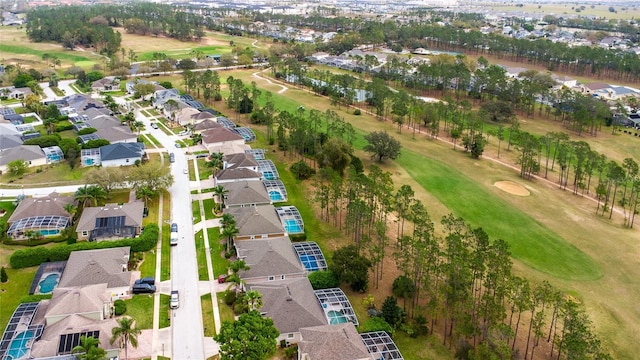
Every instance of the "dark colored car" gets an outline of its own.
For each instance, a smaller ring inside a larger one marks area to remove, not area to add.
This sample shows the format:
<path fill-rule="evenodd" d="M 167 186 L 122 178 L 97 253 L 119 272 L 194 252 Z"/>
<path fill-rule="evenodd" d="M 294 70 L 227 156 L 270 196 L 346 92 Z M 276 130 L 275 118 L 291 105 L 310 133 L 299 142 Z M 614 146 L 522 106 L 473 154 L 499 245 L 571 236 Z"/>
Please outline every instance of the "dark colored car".
<path fill-rule="evenodd" d="M 176 162 L 175 161 L 175 155 L 172 153 L 169 154 L 169 159 L 170 163 Z"/>
<path fill-rule="evenodd" d="M 152 277 L 145 277 L 135 281 L 135 284 L 142 284 L 155 285 L 155 279 Z"/>
<path fill-rule="evenodd" d="M 178 227 L 177 223 L 172 223 L 171 226 L 171 232 L 178 232 Z"/>
<path fill-rule="evenodd" d="M 144 283 L 136 283 L 138 284 L 134 284 L 132 290 L 133 294 L 154 293 L 155 293 L 156 289 L 157 288 L 153 285 L 148 284 Z"/>

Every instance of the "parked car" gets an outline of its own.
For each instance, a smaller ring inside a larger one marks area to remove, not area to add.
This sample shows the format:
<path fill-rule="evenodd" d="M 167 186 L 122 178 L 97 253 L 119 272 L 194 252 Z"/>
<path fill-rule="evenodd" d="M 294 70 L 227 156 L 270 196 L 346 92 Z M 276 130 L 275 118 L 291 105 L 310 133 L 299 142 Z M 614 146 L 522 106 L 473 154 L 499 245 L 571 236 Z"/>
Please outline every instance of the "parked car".
<path fill-rule="evenodd" d="M 178 227 L 177 223 L 172 223 L 171 226 L 171 230 L 169 231 L 174 232 L 178 232 Z"/>
<path fill-rule="evenodd" d="M 171 309 L 175 309 L 179 308 L 179 294 L 178 290 L 173 290 L 171 291 L 170 300 L 170 307 Z"/>
<path fill-rule="evenodd" d="M 169 154 L 169 159 L 170 163 L 176 162 L 175 161 L 175 155 L 172 153 Z"/>
<path fill-rule="evenodd" d="M 155 293 L 156 289 L 155 285 L 152 285 L 144 283 L 138 283 L 133 285 L 132 290 L 133 294 L 154 293 Z"/>
<path fill-rule="evenodd" d="M 184 174 L 188 174 L 188 168 L 184 168 L 183 171 Z"/>
<path fill-rule="evenodd" d="M 155 285 L 155 279 L 152 277 L 146 277 L 139 279 L 134 282 L 137 284 L 144 284 Z"/>
<path fill-rule="evenodd" d="M 228 276 L 224 275 L 219 275 L 218 279 L 218 283 L 224 283 L 226 281 L 226 277 Z"/>
<path fill-rule="evenodd" d="M 174 246 L 178 244 L 178 233 L 176 232 L 171 232 L 170 237 L 170 246 Z"/>
<path fill-rule="evenodd" d="M 154 122 L 152 122 L 150 126 L 154 129 L 158 129 L 158 125 Z"/>
<path fill-rule="evenodd" d="M 179 143 L 175 143 L 175 147 L 177 148 L 181 148 L 183 146 Z"/>

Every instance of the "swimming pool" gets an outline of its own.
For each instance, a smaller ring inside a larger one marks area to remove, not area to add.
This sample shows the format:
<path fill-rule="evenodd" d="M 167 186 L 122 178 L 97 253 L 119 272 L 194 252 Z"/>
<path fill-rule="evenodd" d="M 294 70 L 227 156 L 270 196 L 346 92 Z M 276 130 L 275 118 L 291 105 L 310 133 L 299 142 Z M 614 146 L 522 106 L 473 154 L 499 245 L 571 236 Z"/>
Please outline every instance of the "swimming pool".
<path fill-rule="evenodd" d="M 333 310 L 331 310 L 327 312 L 327 316 L 329 320 L 329 325 L 345 323 L 347 322 L 347 318 L 339 311 Z"/>
<path fill-rule="evenodd" d="M 6 354 L 5 353 L 5 358 L 13 360 L 17 360 L 25 356 L 29 350 L 28 343 L 34 336 L 34 332 L 30 330 L 21 333 L 14 337 L 10 344 Z"/>
<path fill-rule="evenodd" d="M 302 227 L 298 224 L 296 220 L 292 219 L 286 219 L 288 220 L 284 220 L 285 230 L 289 233 L 301 233 L 302 231 Z"/>
<path fill-rule="evenodd" d="M 279 191 L 269 191 L 269 196 L 272 201 L 280 201 L 285 199 Z"/>
<path fill-rule="evenodd" d="M 60 274 L 56 273 L 52 273 L 48 275 L 44 279 L 40 281 L 39 286 L 39 293 L 44 294 L 51 293 L 58 283 L 58 280 L 60 276 Z"/>
<path fill-rule="evenodd" d="M 300 255 L 299 258 L 305 269 L 311 271 L 318 270 L 319 268 L 316 259 L 317 258 L 313 255 Z"/>

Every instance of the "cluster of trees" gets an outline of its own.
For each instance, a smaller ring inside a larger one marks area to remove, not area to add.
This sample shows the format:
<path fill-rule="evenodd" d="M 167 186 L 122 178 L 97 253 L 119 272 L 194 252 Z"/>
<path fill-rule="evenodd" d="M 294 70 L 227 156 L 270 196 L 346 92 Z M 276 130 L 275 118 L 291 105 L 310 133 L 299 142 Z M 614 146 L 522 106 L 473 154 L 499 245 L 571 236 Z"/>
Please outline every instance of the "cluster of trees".
<path fill-rule="evenodd" d="M 102 13 L 101 7 L 69 6 L 68 7 L 58 8 L 41 7 L 30 10 L 26 16 L 26 31 L 31 41 L 38 42 L 51 41 L 61 43 L 65 48 L 72 49 L 78 45 L 86 47 L 94 47 L 98 53 L 109 55 L 115 54 L 120 47 L 121 41 L 120 33 L 111 29 L 111 24 Z"/>
<path fill-rule="evenodd" d="M 610 358 L 602 349 L 583 308 L 547 283 L 532 285 L 528 280 L 512 274 L 509 245 L 501 240 L 491 241 L 482 228 L 472 228 L 463 219 L 450 215 L 442 217 L 443 234 L 438 234 L 425 205 L 414 197 L 413 189 L 406 184 L 395 190 L 390 174 L 373 165 L 366 174 L 351 172 L 347 178 L 318 176 L 315 185 L 317 189 L 315 200 L 321 206 L 322 218 L 351 235 L 353 243 L 334 252 L 331 269 L 341 281 L 349 283 L 354 290 L 365 290 L 369 276 L 367 268 L 373 273 L 373 285 L 377 286 L 384 273 L 383 264 L 388 249 L 393 248 L 393 257 L 404 279 L 394 282 L 394 295 L 404 299 L 404 315 L 388 304 L 388 318 L 397 325 L 404 321 L 402 317 L 425 319 L 430 333 L 438 333 L 442 338 L 443 344 L 456 349 L 461 359 L 481 359 L 493 357 L 510 358 L 517 352 L 529 359 L 542 345 L 551 356 L 577 356 L 581 358 Z M 388 219 L 391 215 L 397 218 L 396 240 L 389 237 Z"/>
<path fill-rule="evenodd" d="M 87 173 L 86 178 L 87 184 L 93 184 L 104 192 L 104 196 L 109 196 L 113 190 L 123 188 L 132 189 L 140 199 L 144 200 L 145 204 L 161 192 L 169 188 L 172 184 L 174 180 L 168 168 L 154 164 L 145 164 L 140 166 L 132 167 L 126 169 L 118 167 L 103 167 L 92 169 Z M 79 190 L 85 189 L 81 187 Z"/>
<path fill-rule="evenodd" d="M 229 94 L 226 100 L 227 106 L 233 109 L 238 114 L 251 114 L 255 106 L 257 106 L 257 101 L 262 91 L 258 89 L 256 83 L 252 81 L 250 89 L 246 86 L 241 79 L 237 79 L 232 76 L 229 76 L 226 81 L 229 88 Z"/>

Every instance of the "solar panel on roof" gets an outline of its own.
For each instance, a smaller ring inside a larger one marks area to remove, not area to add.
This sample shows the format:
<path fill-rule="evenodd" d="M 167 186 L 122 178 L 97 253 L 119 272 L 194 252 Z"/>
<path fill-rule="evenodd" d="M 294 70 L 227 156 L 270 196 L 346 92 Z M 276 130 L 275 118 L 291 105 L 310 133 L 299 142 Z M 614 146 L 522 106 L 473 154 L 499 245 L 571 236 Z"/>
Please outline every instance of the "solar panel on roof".
<path fill-rule="evenodd" d="M 2 107 L 4 108 L 0 108 L 0 114 L 4 116 L 8 115 L 12 115 L 16 114 L 16 113 L 14 108 L 10 108 Z"/>
<path fill-rule="evenodd" d="M 80 341 L 81 337 L 92 337 L 98 339 L 99 337 L 99 331 L 86 331 L 84 332 L 74 333 L 70 334 L 66 334 L 60 335 L 59 345 L 58 350 L 58 355 L 62 355 L 71 353 L 72 349 L 79 345 L 80 345 Z"/>
<path fill-rule="evenodd" d="M 113 217 L 104 217 L 96 218 L 95 224 L 95 228 L 116 228 L 121 227 L 125 225 L 125 216 L 115 216 Z"/>

